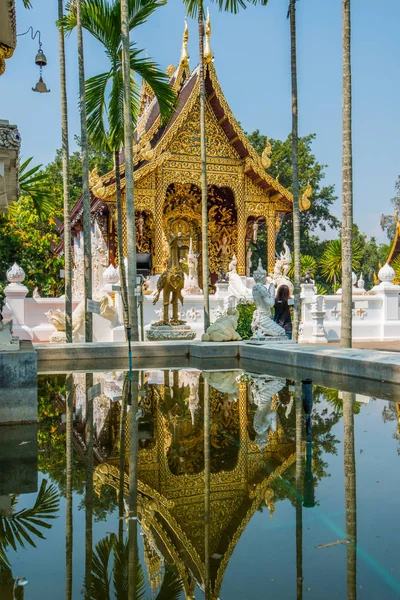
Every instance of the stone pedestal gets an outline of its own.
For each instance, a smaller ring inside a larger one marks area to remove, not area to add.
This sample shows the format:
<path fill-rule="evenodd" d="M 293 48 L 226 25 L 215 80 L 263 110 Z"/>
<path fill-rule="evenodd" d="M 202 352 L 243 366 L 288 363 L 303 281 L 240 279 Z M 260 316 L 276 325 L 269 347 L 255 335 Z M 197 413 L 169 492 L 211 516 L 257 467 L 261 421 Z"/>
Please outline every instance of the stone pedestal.
<path fill-rule="evenodd" d="M 0 352 L 0 424 L 4 423 L 23 422 L 32 422 L 37 421 L 37 355 L 30 341 L 20 341 L 20 351 L 4 352 Z"/>
<path fill-rule="evenodd" d="M 193 340 L 196 336 L 196 332 L 192 330 L 190 326 L 185 324 L 180 325 L 151 325 L 149 329 L 146 333 L 147 340 L 152 341 L 179 340 Z"/>

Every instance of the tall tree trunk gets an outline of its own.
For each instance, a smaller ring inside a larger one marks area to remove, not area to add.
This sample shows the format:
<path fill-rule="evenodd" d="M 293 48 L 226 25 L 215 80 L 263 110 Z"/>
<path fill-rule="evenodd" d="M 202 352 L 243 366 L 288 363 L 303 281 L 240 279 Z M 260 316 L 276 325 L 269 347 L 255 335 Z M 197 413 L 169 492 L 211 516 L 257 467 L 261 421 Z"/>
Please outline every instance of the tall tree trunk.
<path fill-rule="evenodd" d="M 211 519 L 210 510 L 210 406 L 209 383 L 205 377 L 204 380 L 204 464 L 205 494 L 204 501 L 204 538 L 205 570 L 205 600 L 209 600 L 211 591 L 210 588 L 210 517 Z"/>
<path fill-rule="evenodd" d="M 124 130 L 125 175 L 126 216 L 127 222 L 127 241 L 128 275 L 127 287 L 130 325 L 133 341 L 139 341 L 138 321 L 137 298 L 135 294 L 136 288 L 137 262 L 136 264 L 136 241 L 134 197 L 133 160 L 133 128 L 131 108 L 131 98 L 130 94 L 131 84 L 130 55 L 130 43 L 129 20 L 128 0 L 121 0 L 121 28 L 122 42 L 123 92 Z"/>
<path fill-rule="evenodd" d="M 204 43 L 204 25 L 203 0 L 198 0 L 198 24 L 199 46 L 199 80 L 200 94 L 200 135 L 201 157 L 201 187 L 202 203 L 201 207 L 202 215 L 202 270 L 203 282 L 204 304 L 204 330 L 206 331 L 210 323 L 209 288 L 209 268 L 208 245 L 208 199 L 207 176 L 206 149 L 206 117 L 205 78 Z"/>
<path fill-rule="evenodd" d="M 291 48 L 291 76 L 292 98 L 292 161 L 293 183 L 293 228 L 294 250 L 294 308 L 293 331 L 293 339 L 297 342 L 300 322 L 300 221 L 299 198 L 298 163 L 298 103 L 297 80 L 296 30 L 296 0 L 290 0 L 289 10 L 290 24 Z"/>
<path fill-rule="evenodd" d="M 345 493 L 346 517 L 346 538 L 348 542 L 346 547 L 347 557 L 347 596 L 348 600 L 356 600 L 357 594 L 357 561 L 356 548 L 357 544 L 356 493 L 356 474 L 355 451 L 354 426 L 354 407 L 355 393 L 343 392 L 343 399 L 344 444 L 344 471 Z"/>
<path fill-rule="evenodd" d="M 296 511 L 296 596 L 297 600 L 301 600 L 303 596 L 303 534 L 302 511 L 303 491 L 304 469 L 303 444 L 304 432 L 304 415 L 302 399 L 302 384 L 297 381 L 295 395 L 296 419 Z"/>
<path fill-rule="evenodd" d="M 341 321 L 341 346 L 348 348 L 352 346 L 352 240 L 353 218 L 353 188 L 352 165 L 352 95 L 351 72 L 351 37 L 350 0 L 342 0 L 342 42 L 343 46 L 342 119 L 342 236 L 342 298 Z"/>
<path fill-rule="evenodd" d="M 86 473 L 85 496 L 85 597 L 89 600 L 90 598 L 93 555 L 93 471 L 94 466 L 93 455 L 94 434 L 93 425 L 93 400 L 89 400 L 88 394 L 90 388 L 93 384 L 93 373 L 86 373 L 85 377 L 86 383 L 86 415 L 85 432 L 86 454 Z"/>
<path fill-rule="evenodd" d="M 119 483 L 118 500 L 119 514 L 118 537 L 121 544 L 123 543 L 124 515 L 125 474 L 126 438 L 127 405 L 129 388 L 128 387 L 128 379 L 125 378 L 123 387 L 120 414 L 120 440 L 119 449 L 120 453 L 119 460 Z"/>
<path fill-rule="evenodd" d="M 59 29 L 60 78 L 61 102 L 62 141 L 62 165 L 63 187 L 64 225 L 64 247 L 65 301 L 66 325 L 66 342 L 72 343 L 72 261 L 71 238 L 70 204 L 69 183 L 69 149 L 68 126 L 67 100 L 66 85 L 65 50 L 64 29 L 60 24 Z M 58 17 L 61 24 L 63 17 L 63 0 L 58 0 Z"/>
<path fill-rule="evenodd" d="M 84 66 L 84 57 L 83 38 L 81 20 L 81 0 L 76 0 L 77 34 L 78 50 L 79 85 L 80 107 L 81 139 L 82 168 L 83 219 L 84 245 L 84 291 L 85 313 L 85 342 L 93 342 L 93 324 L 92 313 L 87 310 L 87 300 L 92 298 L 92 267 L 91 244 L 91 226 L 89 176 L 89 158 L 86 110 L 85 79 Z"/>
<path fill-rule="evenodd" d="M 72 583 L 73 579 L 72 570 L 73 540 L 73 510 L 72 479 L 73 457 L 73 392 L 74 388 L 72 375 L 67 375 L 66 380 L 66 595 L 65 593 L 66 600 L 72 600 Z"/>
<path fill-rule="evenodd" d="M 125 334 L 129 324 L 129 319 L 128 298 L 127 289 L 126 272 L 124 260 L 123 243 L 123 227 L 122 204 L 121 188 L 120 169 L 119 150 L 114 152 L 114 165 L 116 176 L 116 196 L 117 218 L 117 239 L 118 245 L 119 267 L 122 303 L 123 307 L 123 314 L 125 330 Z"/>
<path fill-rule="evenodd" d="M 129 463 L 129 495 L 128 499 L 129 511 L 129 556 L 128 579 L 129 593 L 127 598 L 135 598 L 137 583 L 138 546 L 137 535 L 137 510 L 138 488 L 138 423 L 137 419 L 138 405 L 138 371 L 132 372 L 132 379 L 129 383 L 130 409 Z"/>

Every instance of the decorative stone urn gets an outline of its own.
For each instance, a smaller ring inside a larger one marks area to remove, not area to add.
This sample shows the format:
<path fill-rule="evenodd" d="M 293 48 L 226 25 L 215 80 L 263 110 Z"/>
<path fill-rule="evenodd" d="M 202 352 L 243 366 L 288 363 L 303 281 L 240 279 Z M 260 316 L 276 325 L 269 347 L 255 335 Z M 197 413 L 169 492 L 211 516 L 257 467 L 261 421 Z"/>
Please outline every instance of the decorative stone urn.
<path fill-rule="evenodd" d="M 15 263 L 7 270 L 6 275 L 7 279 L 10 284 L 22 284 L 25 278 L 25 273 L 23 269 L 16 263 Z"/>

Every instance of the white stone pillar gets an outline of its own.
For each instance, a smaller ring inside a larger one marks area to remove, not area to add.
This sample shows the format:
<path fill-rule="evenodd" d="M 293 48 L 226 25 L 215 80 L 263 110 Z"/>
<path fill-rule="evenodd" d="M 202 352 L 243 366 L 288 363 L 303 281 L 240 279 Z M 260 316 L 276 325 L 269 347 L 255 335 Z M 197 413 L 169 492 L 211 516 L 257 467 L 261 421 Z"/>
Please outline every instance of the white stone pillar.
<path fill-rule="evenodd" d="M 312 305 L 310 313 L 312 317 L 313 321 L 313 325 L 312 338 L 313 343 L 328 343 L 325 332 L 323 323 L 326 312 L 325 307 L 324 296 L 316 296 L 316 302 Z"/>
<path fill-rule="evenodd" d="M 27 287 L 22 284 L 25 278 L 25 273 L 21 267 L 20 268 L 15 262 L 14 265 L 8 269 L 6 276 L 9 283 L 4 290 L 4 292 L 6 299 L 6 305 L 11 313 L 11 317 L 13 321 L 13 324 L 21 327 L 25 325 L 25 299 L 29 291 Z"/>

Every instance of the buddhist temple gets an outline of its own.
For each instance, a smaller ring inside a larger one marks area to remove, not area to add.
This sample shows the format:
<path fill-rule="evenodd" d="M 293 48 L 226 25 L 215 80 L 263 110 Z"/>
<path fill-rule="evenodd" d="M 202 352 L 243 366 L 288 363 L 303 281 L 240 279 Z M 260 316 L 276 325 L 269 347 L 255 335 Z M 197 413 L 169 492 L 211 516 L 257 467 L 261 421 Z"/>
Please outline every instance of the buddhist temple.
<path fill-rule="evenodd" d="M 169 235 L 179 231 L 187 236 L 187 243 L 180 251 L 184 259 L 191 237 L 194 251 L 199 255 L 199 281 L 202 286 L 201 261 L 201 176 L 199 122 L 200 118 L 199 85 L 199 69 L 190 70 L 187 48 L 188 28 L 186 22 L 179 65 L 168 67 L 169 83 L 177 94 L 176 107 L 168 123 L 162 123 L 158 102 L 148 85 L 142 85 L 140 113 L 134 135 L 134 175 L 137 252 L 151 254 L 153 276 L 162 273 L 169 255 Z M 244 277 L 246 268 L 246 248 L 253 234 L 253 223 L 264 224 L 267 232 L 267 266 L 269 273 L 273 269 L 275 258 L 275 241 L 283 216 L 292 212 L 293 198 L 289 191 L 269 174 L 271 147 L 269 142 L 261 157 L 255 151 L 231 111 L 222 91 L 215 69 L 210 40 L 211 27 L 209 14 L 206 28 L 205 61 L 208 204 L 210 282 L 215 283 L 220 268 L 226 269 L 233 255 L 237 257 L 237 273 Z M 118 262 L 116 236 L 116 194 L 115 171 L 99 176 L 95 168 L 90 177 L 92 215 L 98 223 L 108 249 L 110 263 Z M 72 212 L 72 225 L 77 231 L 81 226 L 82 201 L 78 201 Z M 125 164 L 120 169 L 124 204 Z M 301 200 L 301 209 L 309 207 L 309 197 L 306 193 Z"/>
<path fill-rule="evenodd" d="M 262 509 L 267 519 L 273 518 L 275 503 L 288 496 L 282 493 L 282 483 L 296 459 L 295 440 L 285 430 L 285 413 L 292 407 L 284 379 L 267 378 L 261 382 L 262 387 L 276 392 L 268 402 L 258 404 L 252 381 L 241 380 L 242 371 L 204 373 L 209 380 L 210 416 L 210 488 L 205 490 L 204 433 L 204 392 L 200 371 L 159 372 L 159 382 L 150 372 L 140 404 L 144 415 L 139 423 L 138 494 L 138 517 L 143 537 L 146 563 L 150 583 L 154 594 L 162 580 L 162 569 L 165 564 L 175 564 L 183 583 L 186 599 L 193 599 L 196 585 L 202 589 L 209 581 L 210 598 L 218 599 L 229 560 L 242 534 L 256 511 Z M 114 451 L 105 462 L 97 466 L 94 473 L 95 493 L 100 494 L 104 485 L 120 489 L 120 440 L 116 438 Z M 123 477 L 126 498 L 129 490 L 129 412 L 126 427 L 126 459 Z M 204 528 L 204 501 L 209 493 L 210 520 L 209 531 Z M 277 425 L 275 430 L 267 430 L 265 415 L 267 405 L 270 417 Z"/>
<path fill-rule="evenodd" d="M 3 74 L 6 68 L 6 60 L 12 57 L 17 44 L 16 29 L 16 21 L 15 0 L 0 0 L 0 76 Z"/>

